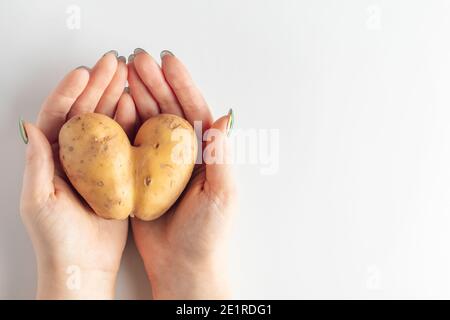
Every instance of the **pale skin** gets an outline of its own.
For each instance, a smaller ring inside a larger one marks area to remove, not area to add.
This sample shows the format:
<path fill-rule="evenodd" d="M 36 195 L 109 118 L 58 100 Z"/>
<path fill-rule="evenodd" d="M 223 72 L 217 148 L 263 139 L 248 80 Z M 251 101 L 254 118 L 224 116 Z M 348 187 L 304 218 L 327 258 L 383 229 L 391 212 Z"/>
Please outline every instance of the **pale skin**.
<path fill-rule="evenodd" d="M 61 127 L 70 117 L 86 112 L 99 112 L 114 118 L 123 128 L 132 140 L 140 123 L 159 113 L 170 113 L 185 117 L 189 122 L 202 121 L 204 129 L 214 128 L 223 133 L 227 130 L 229 116 L 225 116 L 214 122 L 207 104 L 180 60 L 171 54 L 162 55 L 161 68 L 154 59 L 143 50 L 136 50 L 127 64 L 113 52 L 106 53 L 92 69 L 78 68 L 70 72 L 43 103 L 36 124 L 24 123 L 28 139 L 21 203 L 21 215 L 34 246 L 38 269 L 37 299 L 110 299 L 114 297 L 115 283 L 128 232 L 128 221 L 106 220 L 97 216 L 69 185 L 58 160 L 58 134 Z M 207 163 L 197 166 L 186 190 L 174 206 L 158 220 L 147 222 L 132 217 L 131 222 L 134 238 L 145 267 L 155 299 L 219 299 L 231 297 L 226 267 L 227 255 L 228 232 L 236 206 L 236 194 L 234 181 L 230 166 L 226 164 Z M 227 159 L 229 155 L 228 142 L 225 133 L 214 137 L 215 144 Z M 81 276 L 78 288 L 68 285 L 70 276 Z M 131 92 L 124 91 L 127 79 Z"/>

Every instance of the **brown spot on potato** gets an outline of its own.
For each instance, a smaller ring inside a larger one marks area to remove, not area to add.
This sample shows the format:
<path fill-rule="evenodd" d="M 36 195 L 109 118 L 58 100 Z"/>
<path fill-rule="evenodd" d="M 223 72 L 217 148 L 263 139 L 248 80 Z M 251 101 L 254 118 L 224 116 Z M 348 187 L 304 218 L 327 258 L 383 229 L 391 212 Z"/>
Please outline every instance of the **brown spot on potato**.
<path fill-rule="evenodd" d="M 73 146 L 69 146 L 68 150 L 69 148 L 69 152 L 71 152 L 75 149 L 74 148 Z"/>
<path fill-rule="evenodd" d="M 174 123 L 176 124 L 172 123 L 171 124 L 169 128 L 172 130 L 176 130 L 175 129 L 181 126 L 181 124 L 179 123 Z"/>
<path fill-rule="evenodd" d="M 165 169 L 163 168 L 168 168 L 173 169 L 173 166 L 171 164 L 163 163 L 164 164 L 160 164 L 160 168 Z"/>
<path fill-rule="evenodd" d="M 97 184 L 97 186 L 102 187 L 104 186 L 104 182 L 103 181 L 99 181 L 95 184 Z"/>
<path fill-rule="evenodd" d="M 156 149 L 158 149 L 160 145 L 159 143 L 155 143 L 154 145 L 153 143 L 153 148 Z"/>
<path fill-rule="evenodd" d="M 152 181 L 150 176 L 147 176 L 146 178 L 145 176 L 144 183 L 147 187 L 148 186 L 151 184 L 151 180 Z"/>

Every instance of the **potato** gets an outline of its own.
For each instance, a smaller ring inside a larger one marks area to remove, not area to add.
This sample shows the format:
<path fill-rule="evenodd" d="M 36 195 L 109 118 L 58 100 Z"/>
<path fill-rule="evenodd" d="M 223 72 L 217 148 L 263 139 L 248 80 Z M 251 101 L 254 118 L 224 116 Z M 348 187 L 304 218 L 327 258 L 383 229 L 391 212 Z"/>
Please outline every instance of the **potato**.
<path fill-rule="evenodd" d="M 165 213 L 174 203 L 187 185 L 193 170 L 197 153 L 197 139 L 192 126 L 185 120 L 175 115 L 163 114 L 151 118 L 142 125 L 137 134 L 133 147 L 119 124 L 105 115 L 94 113 L 88 113 L 71 118 L 62 128 L 59 135 L 60 159 L 65 172 L 73 186 L 99 216 L 109 219 L 126 219 L 130 214 L 144 220 L 153 220 Z"/>

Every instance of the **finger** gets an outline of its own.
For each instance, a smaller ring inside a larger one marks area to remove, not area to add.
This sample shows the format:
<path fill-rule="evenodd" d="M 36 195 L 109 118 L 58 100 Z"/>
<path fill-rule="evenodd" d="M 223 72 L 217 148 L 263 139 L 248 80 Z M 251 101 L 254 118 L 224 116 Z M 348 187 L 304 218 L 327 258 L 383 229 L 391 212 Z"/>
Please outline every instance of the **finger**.
<path fill-rule="evenodd" d="M 133 100 L 129 93 L 124 92 L 120 98 L 114 118 L 122 127 L 127 134 L 131 141 L 132 137 L 133 139 L 134 132 L 137 126 L 138 119 L 135 105 Z"/>
<path fill-rule="evenodd" d="M 52 93 L 48 97 L 44 102 L 39 113 L 37 121 L 37 126 L 44 134 L 51 143 L 55 142 L 57 140 L 60 129 L 65 122 L 69 111 L 76 100 L 83 91 L 88 83 L 89 79 L 89 70 L 85 67 L 80 67 L 67 74 Z"/>
<path fill-rule="evenodd" d="M 225 195 L 233 190 L 234 182 L 231 165 L 231 157 L 230 148 L 227 136 L 233 122 L 233 114 L 231 110 L 229 114 L 217 120 L 207 132 L 205 132 L 206 147 L 203 153 L 203 159 L 206 165 L 206 184 L 208 184 L 209 189 L 217 195 Z"/>
<path fill-rule="evenodd" d="M 204 130 L 209 128 L 212 123 L 212 114 L 205 100 L 196 86 L 187 70 L 178 58 L 170 52 L 166 50 L 161 52 L 162 68 L 165 77 L 176 96 L 188 121 L 192 124 L 196 121 L 202 121 L 202 126 Z"/>
<path fill-rule="evenodd" d="M 183 113 L 177 99 L 165 79 L 161 69 L 154 59 L 146 52 L 142 49 L 138 48 L 134 52 L 135 57 L 133 62 L 136 71 L 138 75 L 158 104 L 161 112 L 164 113 L 169 113 L 184 117 Z"/>
<path fill-rule="evenodd" d="M 160 113 L 159 108 L 157 103 L 144 84 L 137 73 L 134 64 L 134 56 L 133 54 L 129 56 L 128 71 L 128 81 L 130 92 L 136 105 L 137 111 L 140 117 L 143 122 L 149 118 Z"/>
<path fill-rule="evenodd" d="M 53 176 L 54 178 L 54 165 L 52 151 L 51 147 L 46 137 L 40 129 L 29 123 L 25 123 L 24 128 L 28 141 L 26 153 L 26 162 L 23 180 L 22 195 L 22 202 L 31 204 L 32 205 L 43 205 L 48 199 L 50 195 L 54 193 Z"/>
<path fill-rule="evenodd" d="M 89 82 L 82 94 L 78 98 L 72 107 L 69 113 L 69 118 L 79 114 L 94 111 L 106 88 L 108 87 L 116 71 L 118 62 L 117 59 L 117 51 L 110 51 L 103 56 L 92 69 Z"/>
<path fill-rule="evenodd" d="M 112 118 L 114 115 L 117 104 L 122 94 L 126 84 L 128 69 L 127 71 L 126 61 L 125 57 L 121 56 L 118 59 L 118 63 L 116 71 L 110 83 L 104 92 L 95 110 L 95 112 L 104 114 Z"/>

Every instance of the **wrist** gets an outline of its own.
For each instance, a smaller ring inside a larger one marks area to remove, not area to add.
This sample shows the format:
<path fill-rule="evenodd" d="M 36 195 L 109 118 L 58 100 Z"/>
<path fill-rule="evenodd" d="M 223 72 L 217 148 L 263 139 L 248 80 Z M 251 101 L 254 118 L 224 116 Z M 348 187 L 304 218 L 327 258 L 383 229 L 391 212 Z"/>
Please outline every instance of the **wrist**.
<path fill-rule="evenodd" d="M 81 266 L 68 264 L 48 265 L 38 265 L 37 299 L 49 299 L 53 300 L 66 299 L 113 299 L 115 291 L 115 284 L 117 273 L 96 269 L 92 269 Z"/>
<path fill-rule="evenodd" d="M 162 268 L 158 268 L 157 272 L 147 272 L 152 287 L 153 299 L 186 299 L 191 300 L 204 299 L 231 299 L 231 293 L 227 269 L 215 263 L 204 263 L 200 264 L 185 262 L 184 263 L 172 264 L 168 267 Z"/>

